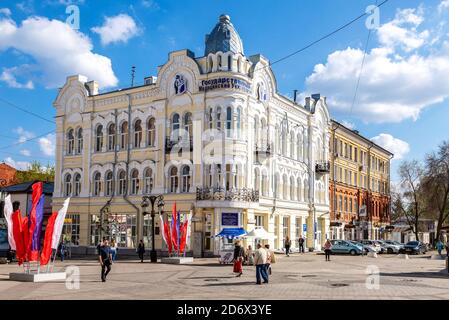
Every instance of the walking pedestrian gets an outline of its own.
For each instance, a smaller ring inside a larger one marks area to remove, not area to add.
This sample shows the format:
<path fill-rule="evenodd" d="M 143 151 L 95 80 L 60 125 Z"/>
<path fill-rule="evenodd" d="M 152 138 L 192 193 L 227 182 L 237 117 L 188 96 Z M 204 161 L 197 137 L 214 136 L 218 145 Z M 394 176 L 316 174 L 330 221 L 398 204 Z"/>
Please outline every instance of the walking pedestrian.
<path fill-rule="evenodd" d="M 442 256 L 442 252 L 444 245 L 441 240 L 437 240 L 439 241 L 436 244 L 436 248 L 438 252 L 439 255 Z"/>
<path fill-rule="evenodd" d="M 233 263 L 233 272 L 238 274 L 237 275 L 236 277 L 240 277 L 243 273 L 243 267 L 244 253 L 245 255 L 244 249 L 241 245 L 240 241 L 236 241 L 234 250 Z"/>
<path fill-rule="evenodd" d="M 329 239 L 328 238 L 325 244 L 324 243 L 325 255 L 326 261 L 330 261 L 330 257 L 332 245 Z"/>
<path fill-rule="evenodd" d="M 264 247 L 263 249 L 261 243 L 257 244 L 257 249 L 255 252 L 256 275 L 256 283 L 260 285 L 261 283 L 261 277 L 264 281 L 264 283 L 268 283 L 269 281 L 269 277 L 266 270 L 267 256 L 267 251 Z"/>
<path fill-rule="evenodd" d="M 113 240 L 112 238 L 110 247 L 111 249 L 112 261 L 115 262 L 116 260 L 117 253 L 118 249 L 117 244 L 114 238 Z"/>
<path fill-rule="evenodd" d="M 291 239 L 290 241 L 289 236 L 286 236 L 284 244 L 286 255 L 288 258 L 289 256 L 291 244 Z"/>
<path fill-rule="evenodd" d="M 250 265 L 254 265 L 254 252 L 251 245 L 249 245 L 246 253 L 247 259 L 247 264 Z"/>
<path fill-rule="evenodd" d="M 272 274 L 272 270 L 271 265 L 276 262 L 275 257 L 274 251 L 270 250 L 270 247 L 268 243 L 267 245 L 266 243 L 265 248 L 267 251 L 267 260 L 266 269 L 268 274 L 270 275 Z"/>
<path fill-rule="evenodd" d="M 107 276 L 111 270 L 112 262 L 111 250 L 110 249 L 108 240 L 104 240 L 102 246 L 100 246 L 99 251 L 99 260 L 101 267 L 101 278 L 102 282 L 106 282 Z"/>
<path fill-rule="evenodd" d="M 58 249 L 60 256 L 61 263 L 62 262 L 64 262 L 66 247 L 64 243 L 65 242 L 61 242 L 59 246 L 59 251 Z"/>
<path fill-rule="evenodd" d="M 304 249 L 304 238 L 301 236 L 298 241 L 299 245 L 299 253 L 303 253 L 305 252 Z"/>
<path fill-rule="evenodd" d="M 138 255 L 140 260 L 141 260 L 141 263 L 143 263 L 144 255 L 145 251 L 145 247 L 143 241 L 144 240 L 140 240 L 137 250 Z"/>

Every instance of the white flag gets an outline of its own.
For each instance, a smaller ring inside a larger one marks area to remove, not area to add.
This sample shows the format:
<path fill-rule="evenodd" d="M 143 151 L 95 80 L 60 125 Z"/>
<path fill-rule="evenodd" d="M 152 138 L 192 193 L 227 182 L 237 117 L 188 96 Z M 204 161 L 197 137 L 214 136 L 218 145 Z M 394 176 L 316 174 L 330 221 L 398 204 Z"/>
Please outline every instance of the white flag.
<path fill-rule="evenodd" d="M 9 195 L 5 198 L 4 209 L 4 215 L 6 219 L 7 223 L 8 231 L 8 239 L 11 250 L 16 250 L 16 245 L 13 234 L 13 223 L 12 221 L 13 207 L 11 199 L 11 195 Z"/>
<path fill-rule="evenodd" d="M 59 242 L 64 224 L 64 222 L 67 212 L 70 200 L 70 198 L 67 198 L 64 202 L 63 206 L 58 212 L 57 219 L 56 217 L 52 238 L 52 249 L 57 249 L 59 244 Z"/>

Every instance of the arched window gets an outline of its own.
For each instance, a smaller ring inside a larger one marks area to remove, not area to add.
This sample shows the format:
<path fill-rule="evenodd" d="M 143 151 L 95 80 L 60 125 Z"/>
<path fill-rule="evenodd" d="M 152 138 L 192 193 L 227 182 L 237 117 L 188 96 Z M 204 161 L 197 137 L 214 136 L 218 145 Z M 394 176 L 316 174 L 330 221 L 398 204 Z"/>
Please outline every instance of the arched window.
<path fill-rule="evenodd" d="M 72 155 L 74 152 L 74 141 L 75 143 L 74 136 L 74 131 L 73 129 L 69 129 L 67 135 L 67 153 L 68 155 Z"/>
<path fill-rule="evenodd" d="M 240 56 L 237 61 L 237 70 L 240 74 L 242 71 L 242 59 Z"/>
<path fill-rule="evenodd" d="M 232 59 L 231 55 L 228 55 L 228 70 L 231 71 L 232 71 Z"/>
<path fill-rule="evenodd" d="M 126 174 L 124 170 L 121 170 L 118 175 L 118 195 L 123 195 L 125 194 L 126 186 Z"/>
<path fill-rule="evenodd" d="M 172 130 L 171 135 L 172 141 L 178 141 L 179 136 L 180 122 L 180 118 L 179 114 L 175 113 L 172 118 Z"/>
<path fill-rule="evenodd" d="M 254 171 L 254 190 L 259 191 L 260 189 L 260 176 L 259 171 L 260 170 L 256 169 Z"/>
<path fill-rule="evenodd" d="M 93 178 L 93 195 L 96 196 L 100 196 L 102 187 L 101 180 L 101 173 L 97 172 L 95 172 Z"/>
<path fill-rule="evenodd" d="M 265 172 L 263 172 L 262 175 L 262 195 L 264 196 L 268 196 L 268 178 Z"/>
<path fill-rule="evenodd" d="M 209 125 L 208 124 L 209 129 L 213 129 L 213 110 L 211 107 L 208 112 L 208 123 Z"/>
<path fill-rule="evenodd" d="M 213 186 L 213 177 L 212 166 L 211 164 L 207 164 L 205 172 L 206 172 L 206 186 L 211 187 Z"/>
<path fill-rule="evenodd" d="M 97 152 L 101 152 L 103 147 L 103 127 L 102 125 L 98 125 L 95 132 L 96 133 L 95 146 L 95 151 Z"/>
<path fill-rule="evenodd" d="M 112 151 L 115 150 L 116 140 L 116 129 L 115 124 L 110 124 L 108 127 L 108 151 Z"/>
<path fill-rule="evenodd" d="M 81 192 L 81 176 L 78 172 L 74 177 L 74 196 L 79 196 Z"/>
<path fill-rule="evenodd" d="M 297 181 L 297 200 L 299 201 L 303 201 L 303 200 L 302 183 L 300 178 L 298 178 Z"/>
<path fill-rule="evenodd" d="M 222 186 L 222 165 L 220 164 L 216 164 L 216 165 L 215 169 L 216 167 L 215 175 L 217 180 L 216 183 L 217 186 Z M 211 179 L 212 181 L 212 178 Z"/>
<path fill-rule="evenodd" d="M 217 62 L 218 70 L 221 70 L 222 66 L 222 56 L 219 54 L 217 54 Z"/>
<path fill-rule="evenodd" d="M 283 199 L 288 199 L 288 193 L 289 195 L 288 188 L 288 180 L 286 175 L 284 175 L 283 178 Z"/>
<path fill-rule="evenodd" d="M 78 128 L 77 133 L 76 131 L 77 143 L 76 152 L 77 154 L 81 154 L 83 149 L 83 130 L 82 128 Z"/>
<path fill-rule="evenodd" d="M 299 133 L 297 137 L 297 160 L 304 160 L 303 157 L 303 141 L 301 133 Z"/>
<path fill-rule="evenodd" d="M 295 187 L 294 178 L 292 177 L 290 177 L 290 200 L 295 200 Z"/>
<path fill-rule="evenodd" d="M 134 126 L 134 148 L 138 148 L 141 146 L 142 136 L 142 124 L 141 120 L 136 120 Z"/>
<path fill-rule="evenodd" d="M 153 172 L 151 168 L 147 168 L 144 172 L 144 190 L 145 194 L 150 194 L 152 193 L 153 185 Z"/>
<path fill-rule="evenodd" d="M 129 141 L 128 134 L 128 122 L 126 121 L 124 122 L 123 122 L 120 128 L 120 148 L 122 149 L 126 149 L 128 146 Z"/>
<path fill-rule="evenodd" d="M 227 192 L 233 188 L 233 174 L 232 165 L 230 164 L 226 164 L 226 185 L 225 183 Z"/>
<path fill-rule="evenodd" d="M 106 184 L 105 193 L 107 196 L 111 196 L 113 192 L 113 175 L 112 171 L 108 171 L 105 176 L 105 182 Z"/>
<path fill-rule="evenodd" d="M 192 139 L 193 133 L 193 129 L 192 114 L 189 112 L 184 115 L 184 128 L 186 136 L 188 133 L 188 137 L 185 138 L 188 139 Z"/>
<path fill-rule="evenodd" d="M 277 154 L 280 154 L 281 152 L 281 134 L 279 126 L 277 125 L 275 129 L 275 136 L 276 146 L 276 150 Z"/>
<path fill-rule="evenodd" d="M 296 149 L 295 146 L 295 136 L 293 130 L 290 135 L 290 156 L 293 160 L 294 159 L 295 149 Z"/>
<path fill-rule="evenodd" d="M 260 146 L 259 129 L 259 119 L 256 115 L 255 117 L 254 122 L 254 140 L 256 145 L 260 148 L 262 146 Z"/>
<path fill-rule="evenodd" d="M 209 71 L 212 72 L 213 70 L 213 57 L 211 56 L 209 56 L 208 63 Z"/>
<path fill-rule="evenodd" d="M 216 114 L 216 128 L 217 130 L 221 130 L 222 128 L 222 111 L 221 107 L 217 107 Z"/>
<path fill-rule="evenodd" d="M 169 172 L 170 176 L 169 192 L 172 193 L 176 193 L 178 189 L 178 171 L 176 167 L 172 167 Z"/>
<path fill-rule="evenodd" d="M 188 166 L 184 166 L 182 170 L 182 192 L 187 193 L 190 191 L 190 183 L 191 179 L 190 172 L 190 167 Z"/>
<path fill-rule="evenodd" d="M 303 198 L 305 202 L 308 202 L 309 200 L 309 187 L 308 182 L 306 179 L 304 182 L 304 186 L 303 190 L 304 192 L 304 196 Z"/>
<path fill-rule="evenodd" d="M 241 124 L 242 110 L 243 109 L 239 108 L 237 110 L 237 121 L 236 125 L 237 129 L 237 135 L 240 139 L 241 135 Z"/>
<path fill-rule="evenodd" d="M 232 135 L 232 108 L 230 107 L 229 106 L 226 110 L 226 135 L 227 137 L 231 137 Z"/>
<path fill-rule="evenodd" d="M 150 118 L 148 121 L 148 133 L 147 142 L 148 146 L 153 147 L 155 146 L 156 133 L 155 122 L 155 118 Z"/>
<path fill-rule="evenodd" d="M 140 188 L 140 184 L 139 173 L 137 169 L 133 169 L 131 172 L 131 194 L 135 195 L 139 193 Z"/>
<path fill-rule="evenodd" d="M 66 174 L 65 176 L 64 183 L 64 196 L 67 197 L 71 196 L 72 192 L 72 178 L 70 174 Z"/>

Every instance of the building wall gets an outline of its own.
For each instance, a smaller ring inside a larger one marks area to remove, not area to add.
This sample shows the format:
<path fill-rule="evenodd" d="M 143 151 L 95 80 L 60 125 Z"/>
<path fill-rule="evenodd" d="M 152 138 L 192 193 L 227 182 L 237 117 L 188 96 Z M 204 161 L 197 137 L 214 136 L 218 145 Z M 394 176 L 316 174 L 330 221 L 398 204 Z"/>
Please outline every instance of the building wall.
<path fill-rule="evenodd" d="M 330 213 L 332 237 L 342 239 L 355 239 L 368 238 L 373 239 L 384 238 L 388 236 L 384 231 L 386 226 L 390 224 L 390 161 L 393 155 L 362 136 L 356 131 L 351 130 L 333 120 L 330 129 L 331 141 L 330 145 L 331 151 L 330 195 L 331 203 Z M 359 210 L 366 205 L 367 217 L 359 217 Z"/>
<path fill-rule="evenodd" d="M 0 163 L 0 183 L 1 183 L 0 187 L 5 187 L 10 185 L 14 183 L 16 178 L 16 174 L 17 170 L 10 166 L 4 163 Z"/>

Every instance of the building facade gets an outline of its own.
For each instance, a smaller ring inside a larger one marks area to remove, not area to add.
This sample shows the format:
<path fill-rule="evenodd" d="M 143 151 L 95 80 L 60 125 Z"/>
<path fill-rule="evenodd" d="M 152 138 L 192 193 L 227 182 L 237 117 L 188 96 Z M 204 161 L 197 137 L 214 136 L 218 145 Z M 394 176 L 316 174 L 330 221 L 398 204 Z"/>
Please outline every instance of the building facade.
<path fill-rule="evenodd" d="M 389 237 L 391 200 L 390 193 L 390 164 L 393 154 L 362 136 L 356 131 L 348 128 L 333 119 L 329 128 L 331 138 L 330 149 L 330 162 L 331 171 L 329 181 L 331 232 L 332 239 L 358 240 L 363 239 L 384 239 Z"/>
<path fill-rule="evenodd" d="M 193 219 L 189 248 L 196 257 L 217 254 L 229 240 L 213 238 L 225 227 L 241 227 L 249 232 L 260 225 L 273 236 L 269 241 L 274 248 L 282 248 L 286 235 L 293 240 L 300 236 L 306 237 L 308 248 L 320 249 L 329 233 L 329 165 L 328 161 L 330 136 L 329 132 L 330 118 L 325 98 L 316 95 L 301 105 L 279 94 L 274 75 L 267 59 L 260 55 L 246 56 L 240 38 L 228 16 L 222 15 L 214 29 L 206 38 L 205 56 L 196 58 L 189 50 L 171 52 L 167 62 L 158 68 L 157 77 L 147 77 L 145 85 L 99 94 L 97 83 L 82 76 L 70 76 L 53 104 L 56 109 L 57 138 L 55 192 L 53 200 L 54 211 L 59 209 L 66 197 L 72 197 L 68 213 L 79 222 L 79 246 L 95 246 L 98 242 L 100 221 L 106 216 L 113 228 L 108 231 L 121 247 L 134 248 L 140 239 L 151 245 L 150 218 L 142 215 L 141 203 L 143 194 L 163 195 L 165 201 L 164 214 L 170 218 L 173 202 L 182 213 L 192 213 Z M 156 248 L 164 250 L 158 218 L 156 222 Z"/>

